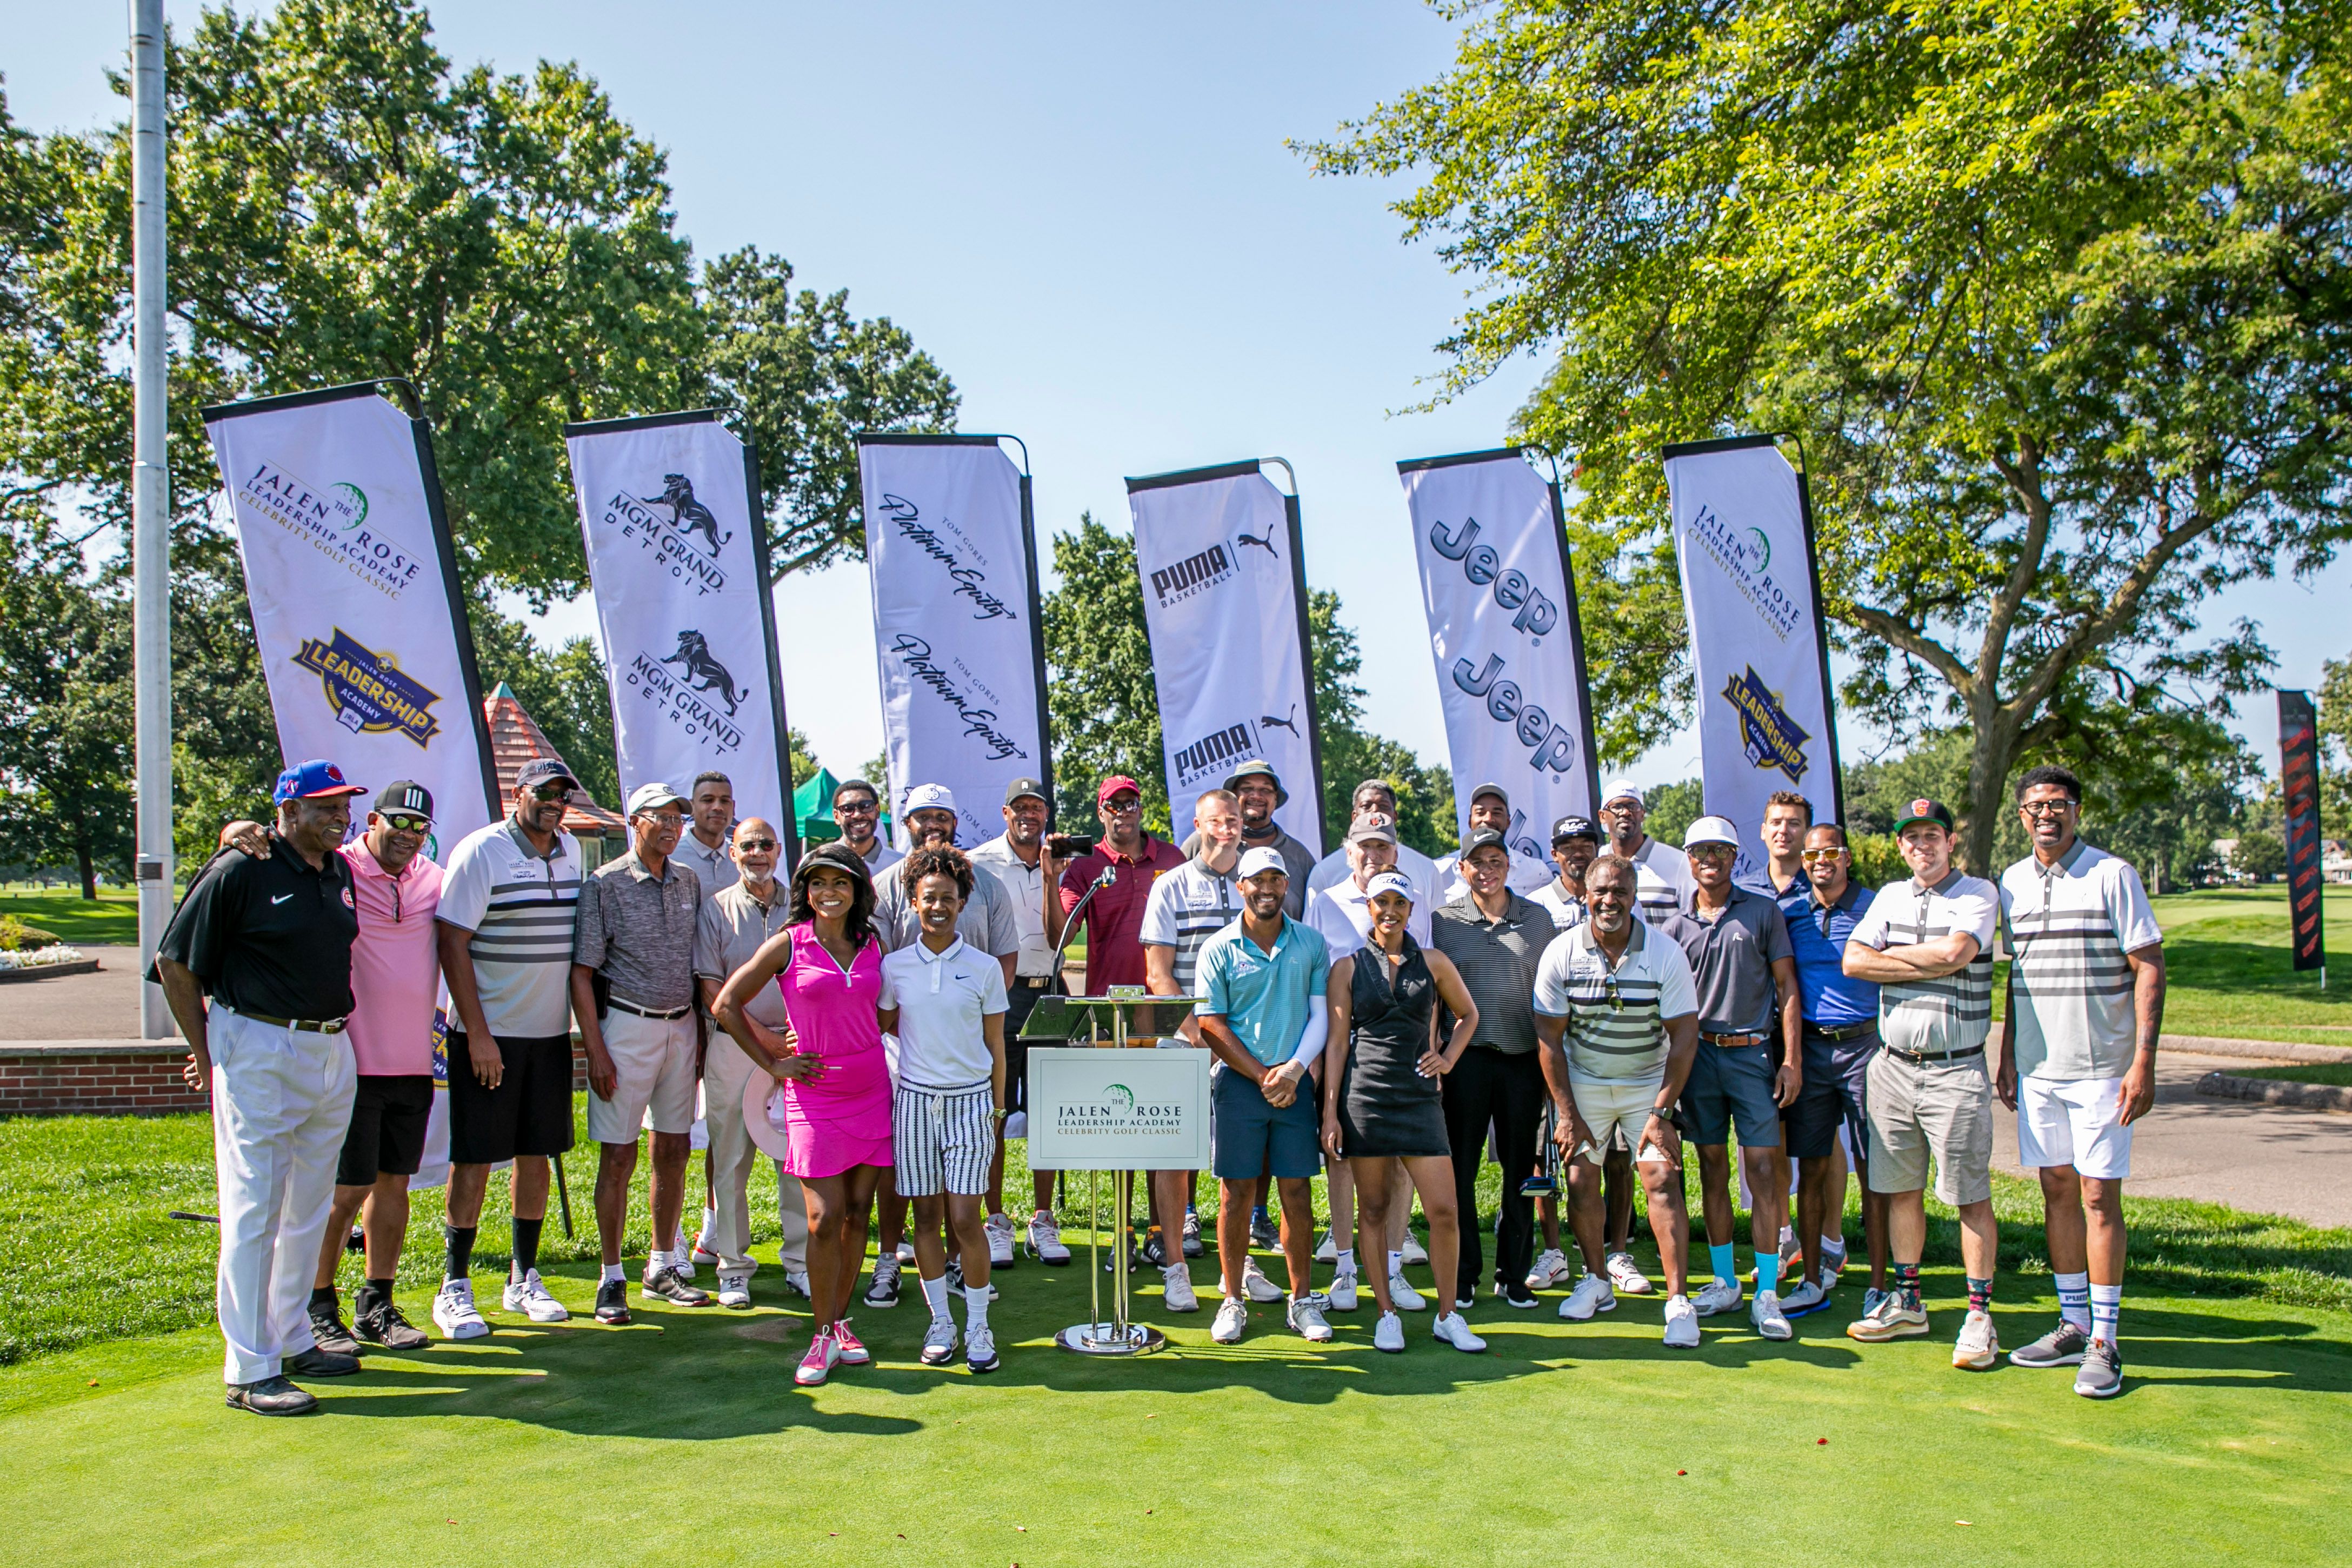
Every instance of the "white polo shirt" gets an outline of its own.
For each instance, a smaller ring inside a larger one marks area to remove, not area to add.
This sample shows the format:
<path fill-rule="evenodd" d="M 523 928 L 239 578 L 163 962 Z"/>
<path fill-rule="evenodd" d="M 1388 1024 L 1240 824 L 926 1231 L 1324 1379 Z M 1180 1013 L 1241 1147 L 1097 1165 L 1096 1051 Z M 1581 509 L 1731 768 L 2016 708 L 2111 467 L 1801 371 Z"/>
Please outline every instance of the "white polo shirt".
<path fill-rule="evenodd" d="M 1046 938 L 1044 901 L 1045 894 L 1042 854 L 1035 864 L 1024 861 L 1012 847 L 1006 835 L 1000 834 L 968 852 L 971 862 L 988 870 L 1009 895 L 1019 942 L 1015 973 L 1024 978 L 1049 977 L 1055 968 L 1055 951 Z"/>
<path fill-rule="evenodd" d="M 1849 941 L 1879 950 L 1935 941 L 1955 932 L 1966 932 L 1977 941 L 1976 957 L 1958 973 L 1937 979 L 1880 984 L 1880 1035 L 1885 1045 L 1902 1052 L 1932 1056 L 1982 1047 L 1990 1034 L 1993 944 L 1999 915 L 1998 895 L 1992 883 L 1952 870 L 1934 887 L 1922 887 L 1915 878 L 1891 883 L 1879 891 L 1853 930 Z"/>
<path fill-rule="evenodd" d="M 1445 894 L 1438 890 L 1451 883 L 1450 871 L 1445 883 L 1441 883 L 1434 861 L 1422 852 L 1401 842 L 1397 845 L 1397 869 L 1410 878 L 1424 898 L 1444 899 Z M 1310 905 L 1315 894 L 1349 879 L 1352 874 L 1343 845 L 1318 862 L 1308 878 L 1307 892 Z"/>
<path fill-rule="evenodd" d="M 1696 886 L 1685 851 L 1648 836 L 1633 857 L 1637 875 L 1637 903 L 1643 918 L 1654 926 L 1662 924 L 1668 915 L 1687 909 Z M 1605 845 L 1603 852 L 1615 852 Z"/>
<path fill-rule="evenodd" d="M 1688 960 L 1678 941 L 1636 922 L 1625 951 L 1612 969 L 1588 922 L 1555 936 L 1538 961 L 1532 1004 L 1537 1014 L 1568 1020 L 1563 1040 L 1572 1082 L 1661 1082 L 1671 1045 L 1664 1020 L 1696 1014 L 1696 987 Z"/>
<path fill-rule="evenodd" d="M 1334 959 L 1348 956 L 1369 942 L 1371 918 L 1368 896 L 1351 876 L 1316 894 L 1310 901 L 1306 923 L 1324 937 Z M 1425 948 L 1432 946 L 1431 920 L 1432 894 L 1416 882 L 1416 896 L 1407 926 L 1409 936 Z"/>
<path fill-rule="evenodd" d="M 582 884 L 579 865 L 562 832 L 556 835 L 549 856 L 536 854 L 509 818 L 468 833 L 452 851 L 446 866 L 436 919 L 471 933 L 468 948 L 485 1019 L 495 1036 L 543 1039 L 567 1034 L 572 1027 L 570 985 L 575 913 Z"/>
<path fill-rule="evenodd" d="M 2162 940 L 2138 873 L 2128 862 L 2079 840 L 2057 863 L 2045 867 L 2032 854 L 2004 871 L 2000 883 L 2000 907 L 2013 959 L 2010 985 L 2018 1031 L 2011 1045 L 2020 1074 L 2057 1082 L 2118 1078 L 2127 1070 L 2137 1049 L 2134 979 L 2124 955 Z"/>
<path fill-rule="evenodd" d="M 935 954 L 919 940 L 887 954 L 882 961 L 879 1009 L 898 1009 L 898 1081 L 906 1087 L 952 1092 L 991 1083 L 994 1061 L 983 1033 L 982 1018 L 1008 1011 L 1008 998 L 999 961 L 972 948 L 961 937 L 943 953 Z"/>
<path fill-rule="evenodd" d="M 1173 974 L 1179 995 L 1193 995 L 1199 953 L 1209 938 L 1241 916 L 1242 902 L 1233 871 L 1221 873 L 1209 869 L 1196 854 L 1177 869 L 1160 873 L 1150 885 L 1139 934 L 1139 944 L 1173 948 Z"/>

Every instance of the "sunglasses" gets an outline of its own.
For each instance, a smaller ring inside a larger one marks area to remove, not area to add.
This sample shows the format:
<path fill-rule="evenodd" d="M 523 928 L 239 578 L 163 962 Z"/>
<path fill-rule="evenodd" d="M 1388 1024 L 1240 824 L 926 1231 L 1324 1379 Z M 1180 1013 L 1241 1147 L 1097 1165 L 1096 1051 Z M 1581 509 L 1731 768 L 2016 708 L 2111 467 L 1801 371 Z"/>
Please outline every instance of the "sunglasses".
<path fill-rule="evenodd" d="M 1603 976 L 1605 998 L 1612 1012 L 1622 1012 L 1624 1004 L 1614 976 L 1612 972 Z"/>
<path fill-rule="evenodd" d="M 575 786 L 568 782 L 549 782 L 533 788 L 531 793 L 534 799 L 541 802 L 567 801 Z"/>
<path fill-rule="evenodd" d="M 1842 847 L 1819 850 L 1806 850 L 1801 852 L 1801 860 L 1807 863 L 1839 860 L 1847 855 L 1849 851 Z"/>
<path fill-rule="evenodd" d="M 389 828 L 397 831 L 422 834 L 429 831 L 432 823 L 429 818 L 402 813 L 382 813 L 382 819 Z"/>
<path fill-rule="evenodd" d="M 749 852 L 773 851 L 780 847 L 778 840 L 771 838 L 754 838 L 738 841 L 736 848 L 740 851 Z"/>

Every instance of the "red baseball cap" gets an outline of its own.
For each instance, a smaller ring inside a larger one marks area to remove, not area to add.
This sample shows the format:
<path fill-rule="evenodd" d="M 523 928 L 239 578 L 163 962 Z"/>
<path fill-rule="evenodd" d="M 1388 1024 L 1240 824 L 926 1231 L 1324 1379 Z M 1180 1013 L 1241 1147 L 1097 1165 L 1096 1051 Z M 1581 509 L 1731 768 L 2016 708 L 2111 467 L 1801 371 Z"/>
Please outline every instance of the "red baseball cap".
<path fill-rule="evenodd" d="M 1098 805 L 1108 802 L 1114 795 L 1122 790 L 1132 792 L 1139 797 L 1141 792 L 1139 785 L 1132 779 L 1123 775 L 1115 775 L 1105 779 L 1098 788 L 1097 800 Z"/>

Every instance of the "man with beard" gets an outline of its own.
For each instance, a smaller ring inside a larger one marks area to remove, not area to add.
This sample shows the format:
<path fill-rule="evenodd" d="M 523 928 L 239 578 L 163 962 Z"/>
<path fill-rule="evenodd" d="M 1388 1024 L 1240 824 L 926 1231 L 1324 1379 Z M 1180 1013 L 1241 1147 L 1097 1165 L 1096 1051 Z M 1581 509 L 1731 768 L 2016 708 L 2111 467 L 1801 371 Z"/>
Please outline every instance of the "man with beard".
<path fill-rule="evenodd" d="M 1553 867 L 1547 862 L 1509 848 L 1515 818 L 1507 792 L 1498 783 L 1481 783 L 1473 789 L 1466 813 L 1468 832 L 1491 831 L 1498 836 L 1511 857 L 1507 886 L 1515 893 L 1528 896 L 1553 880 Z M 1465 896 L 1468 880 L 1460 869 L 1461 855 L 1440 856 L 1434 863 L 1438 884 L 1431 898 L 1449 901 Z"/>
<path fill-rule="evenodd" d="M 1620 779 L 1606 786 L 1600 810 L 1601 823 L 1610 835 L 1608 852 L 1633 862 L 1640 879 L 1639 895 L 1642 918 L 1654 925 L 1686 907 L 1694 886 L 1685 852 L 1645 834 L 1646 806 L 1641 790 L 1629 780 Z"/>
<path fill-rule="evenodd" d="M 1279 854 L 1288 877 L 1285 911 L 1292 919 L 1304 919 L 1310 880 L 1318 861 L 1306 845 L 1276 824 L 1274 813 L 1290 798 L 1272 766 L 1261 760 L 1248 760 L 1238 765 L 1222 787 L 1238 801 L 1242 825 L 1241 847 L 1244 853 L 1255 848 L 1266 848 Z M 1187 857 L 1199 853 L 1202 837 L 1197 831 L 1181 842 L 1181 851 Z"/>

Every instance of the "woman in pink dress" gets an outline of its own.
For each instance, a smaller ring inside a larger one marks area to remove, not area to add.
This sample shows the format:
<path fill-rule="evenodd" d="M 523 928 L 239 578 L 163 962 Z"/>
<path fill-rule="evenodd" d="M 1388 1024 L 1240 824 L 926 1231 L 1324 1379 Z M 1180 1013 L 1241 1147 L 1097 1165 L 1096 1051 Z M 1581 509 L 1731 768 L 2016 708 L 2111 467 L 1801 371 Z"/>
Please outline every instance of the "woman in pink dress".
<path fill-rule="evenodd" d="M 870 922 L 877 897 L 862 859 L 844 844 L 830 842 L 804 856 L 790 883 L 789 924 L 729 979 L 712 1016 L 777 1083 L 766 1113 L 786 1142 L 783 1168 L 803 1184 L 809 1222 L 808 1270 L 816 1329 L 794 1380 L 803 1385 L 821 1385 L 836 1364 L 860 1364 L 871 1360 L 845 1317 L 867 1241 L 867 1218 L 877 1182 L 892 1164 L 892 1093 L 877 1022 L 882 947 Z M 755 1041 L 740 1012 L 742 1005 L 773 977 L 784 1000 L 791 1023 L 789 1052 L 773 1058 Z"/>

